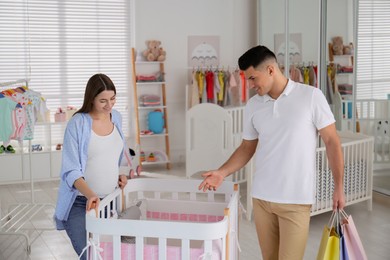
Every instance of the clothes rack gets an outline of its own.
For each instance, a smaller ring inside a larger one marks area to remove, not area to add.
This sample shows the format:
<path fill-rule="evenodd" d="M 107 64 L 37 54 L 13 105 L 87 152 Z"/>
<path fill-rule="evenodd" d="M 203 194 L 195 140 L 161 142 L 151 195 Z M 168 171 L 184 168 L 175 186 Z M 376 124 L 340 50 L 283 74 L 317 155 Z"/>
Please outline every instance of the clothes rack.
<path fill-rule="evenodd" d="M 44 231 L 56 229 L 53 224 L 52 227 L 39 226 L 34 223 L 35 218 L 40 212 L 44 212 L 45 209 L 52 208 L 54 209 L 54 205 L 50 203 L 36 203 L 34 193 L 34 180 L 32 166 L 32 159 L 31 138 L 28 142 L 28 147 L 27 151 L 29 163 L 31 198 L 31 202 L 27 203 L 20 203 L 9 206 L 9 210 L 5 216 L 0 216 L 0 235 L 14 235 L 24 237 L 26 242 L 26 248 L 27 254 L 31 254 L 31 245 Z M 0 90 L 4 89 L 8 89 L 16 85 L 24 85 L 28 88 L 29 79 L 20 79 L 13 81 L 0 83 Z M 22 140 L 20 144 L 22 161 L 22 168 L 24 167 L 23 158 L 25 154 Z M 33 239 L 32 237 L 34 231 L 38 233 Z M 32 232 L 27 232 L 32 230 Z"/>

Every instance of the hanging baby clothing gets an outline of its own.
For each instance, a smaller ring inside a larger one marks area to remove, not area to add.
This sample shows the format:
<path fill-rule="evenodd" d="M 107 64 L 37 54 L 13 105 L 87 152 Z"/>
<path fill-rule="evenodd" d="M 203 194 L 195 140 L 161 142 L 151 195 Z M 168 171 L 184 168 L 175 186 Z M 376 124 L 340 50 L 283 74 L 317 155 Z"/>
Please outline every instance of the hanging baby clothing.
<path fill-rule="evenodd" d="M 205 74 L 206 82 L 207 100 L 208 103 L 214 103 L 214 74 L 210 69 L 208 72 L 207 70 Z"/>
<path fill-rule="evenodd" d="M 9 142 L 11 134 L 13 133 L 12 114 L 17 105 L 17 102 L 13 101 L 10 99 L 3 96 L 4 97 L 0 97 L 0 141 L 7 142 Z"/>

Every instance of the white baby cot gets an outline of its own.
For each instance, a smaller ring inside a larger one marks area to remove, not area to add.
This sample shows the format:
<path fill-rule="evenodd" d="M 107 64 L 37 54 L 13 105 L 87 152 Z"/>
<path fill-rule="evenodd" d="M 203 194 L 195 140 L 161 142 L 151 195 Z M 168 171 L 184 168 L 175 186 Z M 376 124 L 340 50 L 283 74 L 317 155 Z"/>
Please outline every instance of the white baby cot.
<path fill-rule="evenodd" d="M 205 193 L 198 190 L 200 180 L 139 178 L 130 180 L 123 192 L 119 189 L 109 195 L 100 202 L 98 212 L 89 211 L 86 216 L 86 226 L 90 247 L 89 251 L 90 259 L 134 259 L 138 260 L 211 259 L 238 259 L 238 185 L 231 182 L 224 182 L 219 190 Z M 115 209 L 119 212 L 132 205 L 136 201 L 142 201 L 141 208 L 142 215 L 141 219 L 117 219 L 106 213 Z M 121 236 L 135 237 L 133 243 L 121 243 Z"/>
<path fill-rule="evenodd" d="M 372 137 L 360 134 L 349 132 L 339 132 L 344 160 L 344 190 L 346 197 L 346 205 L 350 205 L 359 202 L 366 201 L 369 210 L 372 210 L 373 166 L 373 146 L 374 140 Z M 320 140 L 319 146 L 316 150 L 316 185 L 315 202 L 312 206 L 311 215 L 315 215 L 332 210 L 332 198 L 334 185 L 331 171 L 325 148 Z"/>
<path fill-rule="evenodd" d="M 374 137 L 374 155 L 373 159 L 375 164 L 384 166 L 384 164 L 388 166 L 390 165 L 390 100 L 365 99 L 355 101 L 357 120 L 356 118 L 357 124 L 361 133 Z M 352 100 L 341 100 L 341 97 L 335 105 L 335 116 L 339 124 L 339 129 L 352 131 L 353 129 L 352 115 L 353 115 Z"/>
<path fill-rule="evenodd" d="M 243 119 L 243 107 L 231 108 L 222 108 L 212 104 L 199 104 L 187 111 L 186 125 L 187 153 L 186 159 L 187 169 L 187 176 L 191 176 L 195 172 L 218 168 L 223 162 L 227 160 L 231 153 L 241 143 Z M 344 185 L 346 194 L 347 205 L 363 201 L 367 201 L 369 210 L 372 206 L 372 180 L 373 162 L 372 158 L 373 144 L 373 138 L 368 136 L 349 132 L 338 132 L 342 143 L 345 165 L 345 181 Z M 313 205 L 311 214 L 314 215 L 332 210 L 333 180 L 328 160 L 327 160 L 325 147 L 321 146 L 320 138 L 316 156 L 317 159 L 315 204 Z M 252 174 L 254 171 L 253 159 L 241 170 L 244 174 L 238 175 L 241 177 L 236 179 L 237 173 L 233 174 L 233 181 L 242 182 L 247 180 L 247 201 L 246 205 L 247 215 L 247 219 L 251 218 L 252 209 L 251 190 Z"/>

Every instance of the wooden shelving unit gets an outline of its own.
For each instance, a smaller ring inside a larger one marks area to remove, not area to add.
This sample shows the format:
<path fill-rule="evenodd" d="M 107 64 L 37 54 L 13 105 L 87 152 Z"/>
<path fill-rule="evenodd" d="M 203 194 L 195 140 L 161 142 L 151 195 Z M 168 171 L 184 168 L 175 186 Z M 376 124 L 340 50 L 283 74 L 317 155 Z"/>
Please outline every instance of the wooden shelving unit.
<path fill-rule="evenodd" d="M 132 48 L 133 83 L 134 89 L 134 101 L 136 121 L 136 141 L 141 152 L 145 153 L 144 162 L 141 155 L 140 158 L 140 163 L 142 166 L 160 164 L 165 164 L 167 169 L 171 168 L 170 159 L 169 137 L 168 124 L 168 115 L 166 99 L 166 89 L 164 62 L 137 61 L 136 49 Z M 146 121 L 148 113 L 155 110 L 159 110 L 163 113 L 164 123 L 164 129 L 163 133 L 155 134 L 140 134 L 144 131 L 148 130 Z M 140 105 L 139 98 L 142 93 L 153 93 L 157 93 L 161 100 L 160 104 L 153 106 L 144 106 Z M 161 80 L 151 81 L 145 81 L 141 82 L 137 80 L 137 76 L 140 71 L 146 71 L 150 74 L 156 69 L 161 76 Z M 154 161 L 148 160 L 150 153 L 154 153 L 156 156 Z M 160 139 L 164 139 L 163 147 L 161 147 L 156 139 Z"/>

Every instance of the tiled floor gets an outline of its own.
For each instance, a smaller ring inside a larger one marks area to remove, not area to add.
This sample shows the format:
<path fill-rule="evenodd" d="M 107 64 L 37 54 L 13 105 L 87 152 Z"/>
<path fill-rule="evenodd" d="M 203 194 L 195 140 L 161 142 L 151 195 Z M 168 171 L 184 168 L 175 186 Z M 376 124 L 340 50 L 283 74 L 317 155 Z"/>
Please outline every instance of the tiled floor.
<path fill-rule="evenodd" d="M 376 260 L 389 259 L 390 251 L 390 197 L 381 195 L 377 193 L 374 197 L 373 211 L 368 211 L 365 202 L 346 207 L 346 211 L 352 215 L 357 226 L 367 253 L 370 260 Z M 32 237 L 37 237 L 33 244 L 30 256 L 27 255 L 24 249 L 25 241 L 19 237 L 7 235 L 0 235 L 0 260 L 21 260 L 26 259 L 41 260 L 52 259 L 65 260 L 78 259 L 75 254 L 65 233 L 54 230 L 50 231 L 46 231 L 39 235 L 35 232 L 32 233 Z M 243 218 L 240 223 L 240 227 L 239 238 L 242 251 L 240 255 L 240 259 L 249 260 L 261 259 L 259 246 L 258 246 L 254 223 L 247 221 Z M 30 186 L 27 184 L 1 185 L 0 189 L 1 216 L 5 215 L 10 204 L 26 202 L 30 202 Z M 316 258 L 316 256 L 323 227 L 328 221 L 330 214 L 326 213 L 312 217 L 311 222 L 309 239 L 305 254 L 305 260 L 311 260 Z M 55 203 L 57 194 L 58 181 L 36 183 L 35 188 L 35 201 L 43 203 Z M 157 174 L 148 174 L 149 177 L 156 177 L 164 175 L 179 177 L 184 177 L 184 167 L 174 166 L 172 170 L 168 171 L 163 171 L 152 168 L 148 170 L 151 172 L 160 172 Z M 51 224 L 50 217 L 52 214 L 52 210 L 42 210 L 37 217 L 38 221 L 34 221 L 33 225 L 47 225 Z M 244 200 L 246 186 L 244 183 L 241 187 L 243 199 Z"/>

